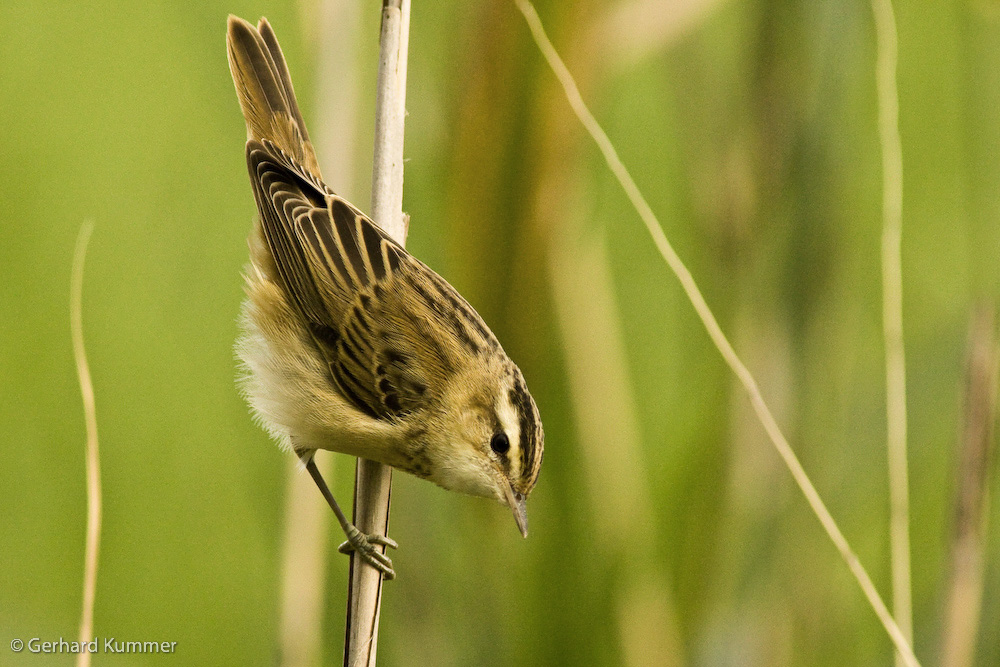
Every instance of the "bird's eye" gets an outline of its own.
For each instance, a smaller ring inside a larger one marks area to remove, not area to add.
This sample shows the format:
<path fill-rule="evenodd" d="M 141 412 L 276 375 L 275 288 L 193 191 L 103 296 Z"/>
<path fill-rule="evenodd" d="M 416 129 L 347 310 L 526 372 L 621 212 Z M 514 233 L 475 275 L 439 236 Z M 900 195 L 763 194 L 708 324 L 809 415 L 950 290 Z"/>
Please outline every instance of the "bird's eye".
<path fill-rule="evenodd" d="M 509 440 L 506 434 L 502 432 L 498 432 L 492 436 L 490 444 L 492 450 L 500 455 L 506 454 L 510 448 Z"/>

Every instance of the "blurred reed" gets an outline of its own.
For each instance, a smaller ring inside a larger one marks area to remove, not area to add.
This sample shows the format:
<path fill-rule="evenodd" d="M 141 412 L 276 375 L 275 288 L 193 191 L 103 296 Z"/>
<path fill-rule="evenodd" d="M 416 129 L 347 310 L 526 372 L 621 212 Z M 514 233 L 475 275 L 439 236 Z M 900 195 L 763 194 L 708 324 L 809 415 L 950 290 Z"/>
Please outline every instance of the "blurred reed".
<path fill-rule="evenodd" d="M 630 67 L 648 56 L 661 52 L 681 37 L 700 25 L 711 11 L 717 8 L 724 0 L 627 0 L 620 2 L 610 3 L 592 23 L 589 33 L 581 37 L 597 52 L 602 54 L 607 60 L 606 64 L 624 68 Z"/>
<path fill-rule="evenodd" d="M 553 294 L 567 361 L 571 396 L 589 497 L 593 535 L 598 542 L 598 552 L 608 562 L 616 563 L 616 611 L 624 664 L 639 667 L 648 664 L 649 656 L 658 656 L 658 664 L 668 667 L 686 664 L 668 573 L 657 549 L 664 542 L 658 530 L 632 390 L 618 313 L 614 301 L 613 282 L 603 240 L 584 233 L 573 211 L 563 210 L 559 215 L 565 223 L 552 235 L 548 251 Z M 549 215 L 559 210 L 548 206 L 541 206 Z"/>
<path fill-rule="evenodd" d="M 658 250 L 677 278 L 719 352 L 744 387 L 761 423 L 817 517 L 836 547 L 908 666 L 915 667 L 919 664 L 908 641 L 890 614 L 867 572 L 855 554 L 798 460 L 764 400 L 756 381 L 739 357 L 722 331 L 692 276 L 667 239 L 658 220 L 621 160 L 610 140 L 586 105 L 572 75 L 553 47 L 532 4 L 526 0 L 513 0 L 526 20 L 538 46 L 563 88 L 572 109 L 600 149 L 610 169 L 626 193 L 648 230 Z"/>
<path fill-rule="evenodd" d="M 895 17 L 891 0 L 872 0 L 877 38 L 876 73 L 882 165 L 883 216 L 882 233 L 883 332 L 885 348 L 888 470 L 889 474 L 891 567 L 894 617 L 905 637 L 912 643 L 913 636 L 912 623 L 909 486 L 907 438 L 906 378 L 903 327 L 902 261 L 901 257 L 903 176 L 902 148 L 899 127 L 899 106 L 896 73 L 898 66 L 898 42 Z M 899 667 L 904 663 L 903 657 L 897 653 L 895 664 Z"/>
<path fill-rule="evenodd" d="M 979 633 L 982 606 L 985 551 L 989 521 L 990 487 L 995 466 L 994 432 L 1000 347 L 997 340 L 995 306 L 980 303 L 970 317 L 964 386 L 962 431 L 957 442 L 957 468 L 948 574 L 944 603 L 940 663 L 941 667 L 971 667 L 975 662 L 977 638 Z"/>
<path fill-rule="evenodd" d="M 509 1 L 422 3 L 414 15 L 406 198 L 415 223 L 410 246 L 468 296 L 521 366 L 542 410 L 548 445 L 541 481 L 532 499 L 532 535 L 522 542 L 500 509 L 397 475 L 394 536 L 406 545 L 396 561 L 408 574 L 385 590 L 379 656 L 383 665 L 623 664 L 677 628 L 682 650 L 669 658 L 700 665 L 890 664 L 893 649 L 758 427 L 751 406 L 710 344 L 600 160 L 564 112 L 561 93 Z M 336 157 L 353 131 L 357 162 L 367 166 L 377 15 L 362 8 L 361 32 L 320 28 L 317 0 L 244 4 L 211 0 L 112 10 L 110 3 L 2 3 L 8 57 L 0 62 L 6 144 L 0 298 L 10 311 L 0 331 L 0 450 L 0 553 L 0 634 L 76 635 L 84 546 L 79 396 L 66 317 L 66 264 L 82 217 L 98 212 L 114 240 L 90 245 L 86 288 L 87 352 L 102 406 L 100 427 L 104 505 L 95 629 L 140 638 L 154 631 L 181 642 L 186 664 L 291 662 L 295 648 L 339 664 L 345 563 L 317 536 L 303 552 L 282 537 L 291 492 L 273 472 L 286 462 L 250 420 L 233 386 L 232 342 L 251 207 L 219 27 L 227 12 L 268 17 L 293 33 L 297 18 L 308 37 L 303 50 L 287 37 L 299 91 L 322 158 Z M 891 590 L 884 358 L 879 278 L 880 160 L 873 67 L 877 58 L 871 3 L 695 0 L 549 0 L 538 7 L 583 91 L 691 270 L 810 474 L 881 591 Z M 1000 664 L 1000 644 L 991 640 L 1000 609 L 996 502 L 981 507 L 981 585 L 966 547 L 978 527 L 961 504 L 975 486 L 952 446 L 968 419 L 957 400 L 970 304 L 999 294 L 1000 24 L 994 2 L 898 4 L 900 125 L 906 161 L 904 268 L 914 630 L 918 654 L 968 664 Z M 610 401 L 645 458 L 626 463 L 644 484 L 616 503 L 650 507 L 653 542 L 622 533 L 635 550 L 610 546 L 593 486 L 595 426 L 576 421 L 582 372 L 565 344 L 587 332 L 561 319 L 573 292 L 557 295 L 555 265 L 597 262 L 582 278 L 599 296 L 594 332 L 624 339 L 597 353 L 626 358 L 625 393 Z M 356 48 L 367 54 L 337 73 L 358 76 L 359 120 L 332 128 L 316 114 L 325 93 L 309 90 L 327 58 L 303 65 L 300 54 Z M 353 187 L 324 164 L 331 185 L 357 203 L 368 197 L 367 173 Z M 301 596 L 279 581 L 280 567 L 306 567 Z M 333 457 L 339 492 L 349 494 L 349 460 Z M 625 572 L 620 552 L 637 565 L 652 559 L 654 572 Z M 980 485 L 996 494 L 995 463 Z M 314 488 L 302 489 L 328 522 Z M 599 291 L 611 270 L 611 299 Z"/>

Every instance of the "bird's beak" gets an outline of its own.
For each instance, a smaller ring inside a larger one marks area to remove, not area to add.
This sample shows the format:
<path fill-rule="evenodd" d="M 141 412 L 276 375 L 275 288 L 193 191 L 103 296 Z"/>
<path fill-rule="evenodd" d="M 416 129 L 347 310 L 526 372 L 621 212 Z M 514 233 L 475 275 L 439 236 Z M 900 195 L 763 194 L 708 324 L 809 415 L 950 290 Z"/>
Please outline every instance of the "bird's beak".
<path fill-rule="evenodd" d="M 523 537 L 527 537 L 528 531 L 526 512 L 526 497 L 522 494 L 514 491 L 509 484 L 505 484 L 504 486 L 507 503 L 513 512 L 516 523 Z"/>

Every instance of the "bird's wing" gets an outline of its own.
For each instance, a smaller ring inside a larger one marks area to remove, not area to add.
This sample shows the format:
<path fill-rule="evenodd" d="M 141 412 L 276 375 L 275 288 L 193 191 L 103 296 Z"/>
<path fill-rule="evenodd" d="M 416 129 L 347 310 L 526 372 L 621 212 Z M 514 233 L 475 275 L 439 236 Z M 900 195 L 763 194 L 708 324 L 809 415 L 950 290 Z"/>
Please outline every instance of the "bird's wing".
<path fill-rule="evenodd" d="M 329 365 L 331 378 L 346 399 L 372 417 L 389 418 L 419 409 L 435 376 L 444 374 L 447 363 L 443 346 L 427 340 L 437 336 L 419 302 L 408 303 L 406 286 L 410 284 L 404 273 L 426 269 L 357 209 L 331 191 L 270 142 L 249 141 L 247 147 L 247 157 L 261 219 L 262 231 L 289 299 L 303 317 L 317 345 Z"/>
<path fill-rule="evenodd" d="M 332 193 L 326 186 L 269 140 L 249 140 L 246 146 L 246 154 L 251 183 L 260 216 L 261 232 L 274 260 L 275 266 L 292 303 L 308 322 L 326 322 L 330 317 L 326 303 L 313 277 L 305 250 L 298 238 L 299 217 L 310 214 L 317 207 L 325 207 L 326 197 Z"/>

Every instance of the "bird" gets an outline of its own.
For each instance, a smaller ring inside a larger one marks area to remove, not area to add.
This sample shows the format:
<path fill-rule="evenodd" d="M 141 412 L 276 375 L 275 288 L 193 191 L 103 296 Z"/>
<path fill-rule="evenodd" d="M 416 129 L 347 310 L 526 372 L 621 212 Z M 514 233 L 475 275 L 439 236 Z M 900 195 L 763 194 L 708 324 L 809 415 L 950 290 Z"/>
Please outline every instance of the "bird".
<path fill-rule="evenodd" d="M 539 412 L 520 371 L 474 308 L 443 278 L 413 256 L 356 207 L 338 195 L 324 182 L 275 32 L 264 17 L 256 26 L 231 14 L 227 31 L 228 62 L 247 129 L 245 155 L 258 215 L 249 238 L 250 261 L 244 274 L 246 295 L 240 315 L 241 333 L 235 346 L 241 365 L 240 388 L 255 418 L 282 447 L 293 452 L 310 473 L 348 537 L 340 552 L 354 552 L 388 579 L 395 577 L 391 559 L 379 547 L 398 548 L 388 536 L 363 533 L 347 520 L 316 467 L 314 453 L 321 449 L 373 460 L 430 481 L 446 489 L 497 500 L 511 509 L 522 536 L 527 537 L 526 501 L 537 480 L 543 456 L 544 438 Z"/>

